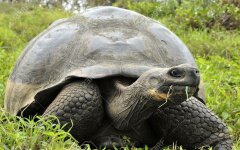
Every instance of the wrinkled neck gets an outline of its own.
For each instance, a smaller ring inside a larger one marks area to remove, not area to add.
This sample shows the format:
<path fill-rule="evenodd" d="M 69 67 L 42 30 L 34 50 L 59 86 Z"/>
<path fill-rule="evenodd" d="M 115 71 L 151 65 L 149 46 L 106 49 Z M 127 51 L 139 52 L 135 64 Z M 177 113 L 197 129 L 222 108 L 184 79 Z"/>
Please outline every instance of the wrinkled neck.
<path fill-rule="evenodd" d="M 141 124 L 144 120 L 148 119 L 157 108 L 159 106 L 159 102 L 150 99 L 142 95 L 141 93 L 143 93 L 142 88 L 136 85 L 132 85 L 134 86 L 129 86 L 124 88 L 118 89 L 114 96 L 112 98 L 107 105 L 107 111 L 116 128 L 120 130 L 128 130 L 132 128 Z"/>

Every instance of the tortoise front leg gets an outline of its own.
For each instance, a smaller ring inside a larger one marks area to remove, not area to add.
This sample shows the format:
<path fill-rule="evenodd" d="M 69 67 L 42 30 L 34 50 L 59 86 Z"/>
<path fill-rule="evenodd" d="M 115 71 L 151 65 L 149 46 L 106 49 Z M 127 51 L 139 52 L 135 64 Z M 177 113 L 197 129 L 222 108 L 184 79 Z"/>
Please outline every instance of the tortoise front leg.
<path fill-rule="evenodd" d="M 229 132 L 225 124 L 210 110 L 203 104 L 192 96 L 190 99 L 184 102 L 179 105 L 173 106 L 167 108 L 159 109 L 150 119 L 150 123 L 154 130 L 158 134 L 158 138 L 163 140 L 164 145 L 169 145 L 174 142 L 178 145 L 182 145 L 184 148 L 193 149 L 199 148 L 207 146 L 212 146 L 214 150 L 232 150 L 232 141 L 229 135 Z M 158 143 L 153 149 L 161 149 L 157 145 L 161 145 Z"/>
<path fill-rule="evenodd" d="M 99 89 L 98 89 L 97 85 L 91 82 L 87 83 L 83 81 L 76 81 L 65 86 L 55 99 L 44 112 L 44 115 L 49 115 L 49 114 L 57 116 L 61 124 L 68 124 L 65 129 L 68 130 L 71 126 L 71 120 L 73 124 L 70 132 L 80 143 L 89 138 L 98 128 L 102 121 L 103 117 L 103 109 L 102 102 Z"/>

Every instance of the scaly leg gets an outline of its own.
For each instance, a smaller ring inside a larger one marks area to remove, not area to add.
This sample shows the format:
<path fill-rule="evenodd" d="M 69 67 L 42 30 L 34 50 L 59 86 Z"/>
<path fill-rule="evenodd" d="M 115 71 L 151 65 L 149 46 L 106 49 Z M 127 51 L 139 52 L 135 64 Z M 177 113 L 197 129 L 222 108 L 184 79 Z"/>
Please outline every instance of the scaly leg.
<path fill-rule="evenodd" d="M 167 108 L 159 109 L 150 119 L 151 125 L 158 135 L 158 138 L 163 140 L 164 145 L 169 145 L 175 142 L 179 145 L 181 145 L 185 148 L 190 149 L 200 148 L 204 146 L 212 146 L 214 150 L 232 150 L 232 141 L 229 135 L 229 132 L 225 124 L 210 110 L 202 103 L 193 97 L 190 98 L 190 99 L 184 102 L 179 105 L 173 106 Z M 161 145 L 158 143 L 153 149 L 161 149 L 157 145 Z"/>
<path fill-rule="evenodd" d="M 83 81 L 76 81 L 67 85 L 66 85 L 55 99 L 49 106 L 44 113 L 44 115 L 49 115 L 49 114 L 57 116 L 61 124 L 68 124 L 65 129 L 69 129 L 71 126 L 71 121 L 74 123 L 70 132 L 79 142 L 83 142 L 83 141 L 88 139 L 98 128 L 101 124 L 103 118 L 104 112 L 102 104 L 102 100 L 100 94 L 100 92 L 96 84 L 92 82 L 86 83 Z"/>

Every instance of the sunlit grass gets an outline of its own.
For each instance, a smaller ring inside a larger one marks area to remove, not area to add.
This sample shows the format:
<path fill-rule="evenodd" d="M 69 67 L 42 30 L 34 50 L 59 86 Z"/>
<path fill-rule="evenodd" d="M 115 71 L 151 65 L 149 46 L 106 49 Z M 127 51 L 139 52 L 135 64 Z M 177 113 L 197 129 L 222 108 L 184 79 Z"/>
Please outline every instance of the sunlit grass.
<path fill-rule="evenodd" d="M 53 116 L 46 118 L 39 117 L 35 117 L 32 119 L 25 119 L 18 117 L 12 116 L 6 113 L 1 109 L 0 110 L 0 146 L 1 147 L 5 149 L 75 149 L 79 148 L 77 143 L 68 132 L 65 132 L 59 124 L 53 124 L 52 122 L 57 119 L 57 118 Z"/>

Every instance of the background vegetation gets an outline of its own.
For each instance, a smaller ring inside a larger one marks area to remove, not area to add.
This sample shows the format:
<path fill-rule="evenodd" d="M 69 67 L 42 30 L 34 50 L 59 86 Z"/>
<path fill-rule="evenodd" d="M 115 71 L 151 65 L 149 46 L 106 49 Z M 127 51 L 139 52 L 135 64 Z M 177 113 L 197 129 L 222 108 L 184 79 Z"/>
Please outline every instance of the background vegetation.
<path fill-rule="evenodd" d="M 225 122 L 226 122 L 234 140 L 234 149 L 240 149 L 240 76 L 239 72 L 240 68 L 240 4 L 238 1 L 222 0 L 223 1 L 197 0 L 193 1 L 183 0 L 169 0 L 160 2 L 152 1 L 119 0 L 112 5 L 133 10 L 155 19 L 161 22 L 180 37 L 190 49 L 193 54 L 200 69 L 205 84 L 207 105 Z M 37 123 L 31 120 L 25 120 L 11 116 L 5 113 L 3 109 L 3 104 L 6 82 L 15 62 L 22 50 L 30 40 L 57 19 L 72 16 L 70 12 L 63 11 L 60 7 L 50 9 L 46 7 L 40 7 L 36 4 L 12 4 L 0 3 L 0 106 L 0 149 L 75 149 L 79 148 L 74 140 L 68 133 L 63 131 L 59 126 L 54 126 L 51 122 L 51 118 L 47 121 L 41 118 Z"/>

